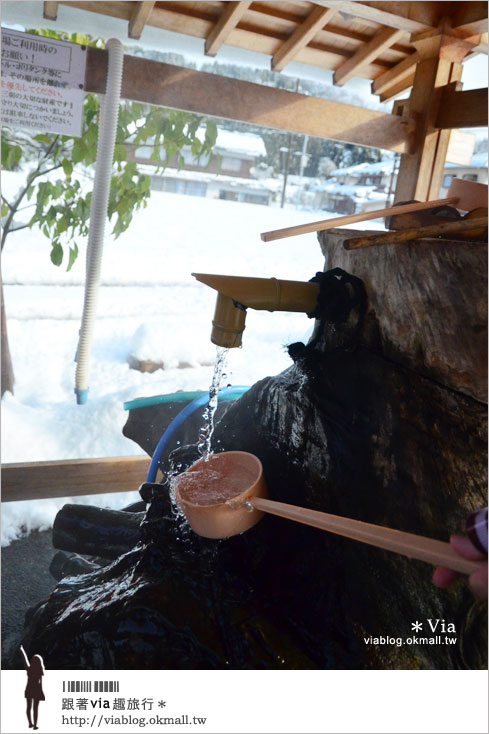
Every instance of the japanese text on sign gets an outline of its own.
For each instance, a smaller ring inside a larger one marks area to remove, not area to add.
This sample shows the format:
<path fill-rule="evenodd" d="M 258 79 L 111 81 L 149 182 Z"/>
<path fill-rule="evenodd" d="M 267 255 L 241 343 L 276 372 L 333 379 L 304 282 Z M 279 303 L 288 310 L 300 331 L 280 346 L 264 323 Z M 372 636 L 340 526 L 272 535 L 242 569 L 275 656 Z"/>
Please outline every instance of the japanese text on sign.
<path fill-rule="evenodd" d="M 85 73 L 86 47 L 57 40 L 4 29 L 2 33 L 2 110 L 3 124 L 40 131 L 55 132 L 79 137 L 81 130 L 83 99 L 83 85 Z"/>

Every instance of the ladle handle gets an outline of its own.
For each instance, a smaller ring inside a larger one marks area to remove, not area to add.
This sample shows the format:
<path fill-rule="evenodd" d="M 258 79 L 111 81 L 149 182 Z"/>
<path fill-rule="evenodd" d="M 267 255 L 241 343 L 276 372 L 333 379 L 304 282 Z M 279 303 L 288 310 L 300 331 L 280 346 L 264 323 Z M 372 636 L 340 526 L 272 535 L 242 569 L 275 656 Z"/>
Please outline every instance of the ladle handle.
<path fill-rule="evenodd" d="M 324 530 L 377 547 L 438 566 L 442 566 L 466 575 L 470 575 L 482 567 L 483 561 L 472 561 L 459 556 L 453 548 L 448 543 L 385 527 L 296 506 L 261 498 L 255 497 L 251 500 L 255 508 L 262 511 Z"/>

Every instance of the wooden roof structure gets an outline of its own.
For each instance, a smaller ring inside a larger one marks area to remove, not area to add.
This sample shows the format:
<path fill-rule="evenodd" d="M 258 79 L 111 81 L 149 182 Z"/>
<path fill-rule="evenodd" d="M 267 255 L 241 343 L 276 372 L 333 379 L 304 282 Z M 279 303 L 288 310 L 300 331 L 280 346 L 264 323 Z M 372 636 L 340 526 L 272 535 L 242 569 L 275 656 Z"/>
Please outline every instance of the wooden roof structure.
<path fill-rule="evenodd" d="M 89 2 L 43 2 L 44 17 L 55 23 L 62 7 L 127 21 L 127 38 L 139 39 L 147 26 L 205 39 L 205 54 L 215 57 L 225 44 L 269 55 L 272 70 L 284 69 L 292 60 L 333 71 L 333 84 L 342 85 L 354 76 L 372 80 L 372 90 L 384 102 L 411 87 L 410 97 L 395 102 L 392 114 L 149 60 L 129 54 L 125 56 L 122 92 L 123 98 L 355 144 L 393 150 L 402 154 L 395 199 L 437 199 L 452 128 L 487 126 L 488 89 L 462 91 L 462 60 L 487 50 L 488 3 L 467 1 L 366 2 L 362 0 L 317 0 L 313 2 L 275 0 L 266 2 L 232 1 L 118 1 L 93 0 Z M 85 90 L 104 93 L 107 61 L 105 50 L 88 48 Z"/>
<path fill-rule="evenodd" d="M 334 85 L 342 85 L 355 76 L 372 80 L 372 90 L 384 102 L 412 86 L 419 54 L 413 42 L 417 36 L 435 31 L 444 18 L 449 18 L 454 32 L 461 37 L 482 36 L 470 53 L 487 53 L 487 2 L 372 2 L 335 0 L 251 2 L 247 0 L 238 2 L 204 1 L 160 1 L 126 2 L 97 0 L 90 2 L 44 2 L 44 17 L 56 21 L 59 6 L 68 6 L 91 12 L 126 20 L 128 38 L 139 39 L 145 27 L 153 27 L 205 39 L 205 54 L 216 57 L 223 44 L 271 56 L 271 69 L 281 71 L 292 61 L 334 71 Z"/>

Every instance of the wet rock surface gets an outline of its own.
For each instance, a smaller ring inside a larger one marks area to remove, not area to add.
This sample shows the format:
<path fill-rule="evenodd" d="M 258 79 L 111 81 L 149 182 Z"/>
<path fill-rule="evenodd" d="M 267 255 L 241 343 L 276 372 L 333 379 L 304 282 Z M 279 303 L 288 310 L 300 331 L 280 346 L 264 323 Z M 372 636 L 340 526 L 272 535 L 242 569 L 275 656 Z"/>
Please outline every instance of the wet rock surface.
<path fill-rule="evenodd" d="M 247 533 L 221 542 L 198 538 L 172 509 L 167 485 L 145 485 L 141 492 L 148 506 L 137 546 L 98 571 L 62 579 L 49 599 L 38 607 L 27 628 L 23 642 L 29 654 L 40 653 L 52 668 L 361 668 L 480 668 L 486 666 L 486 607 L 475 603 L 462 580 L 446 591 L 431 586 L 431 566 L 269 515 Z M 426 369 L 415 369 L 419 357 L 392 358 L 403 351 L 397 339 L 391 353 L 386 347 L 390 334 L 387 322 L 374 335 L 371 310 L 357 346 L 350 345 L 351 321 L 336 326 L 320 323 L 314 349 L 293 349 L 296 363 L 282 374 L 262 380 L 226 409 L 217 425 L 212 443 L 216 450 L 245 450 L 256 454 L 262 461 L 271 498 L 444 540 L 464 527 L 465 517 L 473 509 L 486 504 L 486 406 L 468 390 L 458 390 Z M 457 644 L 428 644 L 412 631 L 412 622 L 423 621 L 423 636 L 430 637 L 428 619 L 455 624 Z M 197 458 L 195 445 L 174 451 L 173 460 L 182 470 Z M 419 640 L 401 646 L 366 644 L 364 637 L 413 638 Z M 145 448 L 152 442 L 143 424 L 135 440 Z M 147 424 L 160 424 L 157 405 L 146 416 Z M 367 294 L 372 303 L 371 286 L 366 282 Z"/>

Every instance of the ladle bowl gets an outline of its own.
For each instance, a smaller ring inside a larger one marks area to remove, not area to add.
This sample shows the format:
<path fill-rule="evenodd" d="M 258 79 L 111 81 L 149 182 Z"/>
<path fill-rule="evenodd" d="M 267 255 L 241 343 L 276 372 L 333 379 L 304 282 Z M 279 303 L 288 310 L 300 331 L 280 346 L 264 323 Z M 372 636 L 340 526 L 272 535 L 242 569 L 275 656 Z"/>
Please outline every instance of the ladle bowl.
<path fill-rule="evenodd" d="M 257 523 L 263 516 L 263 512 L 253 507 L 250 501 L 253 498 L 267 498 L 267 489 L 260 460 L 252 454 L 241 451 L 230 451 L 211 455 L 207 461 L 199 460 L 174 479 L 175 500 L 184 513 L 191 528 L 198 534 L 206 538 L 221 539 L 245 532 Z"/>
<path fill-rule="evenodd" d="M 481 569 L 484 562 L 469 560 L 458 555 L 449 543 L 381 526 L 267 499 L 267 489 L 260 460 L 249 452 L 231 451 L 211 455 L 207 461 L 201 459 L 174 480 L 176 500 L 192 529 L 201 536 L 214 539 L 224 539 L 244 532 L 253 526 L 267 513 L 317 528 L 415 559 L 454 570 L 469 575 Z"/>

